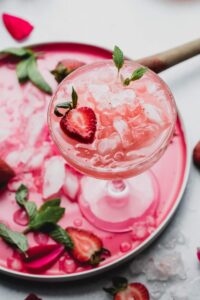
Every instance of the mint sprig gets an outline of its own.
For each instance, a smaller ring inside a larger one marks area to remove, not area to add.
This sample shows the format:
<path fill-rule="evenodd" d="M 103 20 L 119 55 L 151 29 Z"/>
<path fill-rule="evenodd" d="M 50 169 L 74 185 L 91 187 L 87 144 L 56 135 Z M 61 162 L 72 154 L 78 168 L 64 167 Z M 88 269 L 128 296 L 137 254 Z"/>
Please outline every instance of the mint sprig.
<path fill-rule="evenodd" d="M 77 107 L 78 99 L 78 95 L 74 88 L 75 87 L 72 87 L 71 100 L 71 101 L 60 103 L 55 106 L 54 110 L 54 114 L 58 117 L 62 117 L 64 114 L 59 111 L 59 108 L 61 108 L 65 109 L 69 111 L 69 110 L 74 109 Z"/>
<path fill-rule="evenodd" d="M 124 56 L 122 50 L 117 46 L 114 47 L 113 56 L 112 55 L 114 63 L 118 70 L 118 74 L 119 72 L 122 67 L 124 63 Z"/>
<path fill-rule="evenodd" d="M 21 84 L 29 80 L 37 87 L 42 91 L 46 93 L 51 95 L 52 94 L 52 90 L 48 83 L 45 80 L 39 70 L 37 64 L 37 59 L 39 55 L 39 54 L 30 49 L 24 48 L 7 48 L 0 52 L 0 54 L 3 54 L 13 56 L 17 58 L 21 61 L 16 65 L 16 72 L 18 80 Z"/>
<path fill-rule="evenodd" d="M 143 76 L 146 72 L 149 69 L 145 67 L 141 67 L 139 68 L 134 71 L 133 72 L 130 77 L 131 78 L 128 78 L 124 79 L 123 84 L 127 86 L 129 85 L 131 81 L 135 81 L 138 80 L 143 77 Z"/>
<path fill-rule="evenodd" d="M 67 231 L 60 226 L 59 225 L 55 225 L 55 226 L 49 233 L 50 237 L 57 242 L 64 245 L 67 249 L 73 249 L 74 246 L 72 241 L 67 232 Z"/>
<path fill-rule="evenodd" d="M 16 193 L 16 201 L 20 206 L 25 208 L 29 216 L 29 222 L 28 226 L 23 233 L 27 233 L 31 231 L 40 231 L 48 234 L 53 239 L 57 242 L 64 245 L 68 249 L 73 249 L 73 243 L 67 232 L 60 226 L 56 223 L 62 218 L 66 208 L 60 207 L 61 199 L 57 198 L 47 201 L 41 205 L 38 210 L 35 203 L 28 201 L 28 194 L 29 192 L 27 187 L 23 184 L 21 184 Z M 33 203 L 35 206 L 34 214 L 30 214 L 30 211 L 26 208 Z"/>
<path fill-rule="evenodd" d="M 10 229 L 5 225 L 1 223 L 0 224 L 0 237 L 6 242 L 11 245 L 15 247 L 20 251 L 24 253 L 27 251 L 28 247 L 28 242 L 26 237 L 24 234 L 14 231 Z"/>

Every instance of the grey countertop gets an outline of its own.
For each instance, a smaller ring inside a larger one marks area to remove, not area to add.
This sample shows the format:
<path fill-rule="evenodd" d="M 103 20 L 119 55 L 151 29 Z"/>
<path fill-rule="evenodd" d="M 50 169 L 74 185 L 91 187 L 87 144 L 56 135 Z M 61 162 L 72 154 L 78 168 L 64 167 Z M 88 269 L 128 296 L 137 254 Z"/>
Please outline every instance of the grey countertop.
<path fill-rule="evenodd" d="M 33 43 L 59 40 L 84 42 L 112 48 L 115 43 L 120 46 L 129 57 L 137 58 L 158 52 L 199 37 L 200 20 L 199 16 L 200 6 L 200 1 L 196 0 L 162 0 L 158 1 L 154 0 L 112 0 L 108 1 L 78 0 L 0 0 L 0 12 L 12 13 L 29 19 L 35 26 L 34 32 L 26 43 Z M 126 276 L 133 281 L 140 281 L 146 283 L 151 293 L 151 299 L 172 300 L 200 300 L 200 269 L 196 254 L 196 249 L 200 244 L 200 235 L 199 231 L 200 221 L 200 174 L 192 165 L 189 180 L 184 196 L 177 212 L 168 227 L 156 241 L 136 259 L 119 268 L 94 278 L 72 283 L 36 283 L 23 281 L 0 275 L 0 300 L 12 299 L 23 300 L 28 293 L 35 292 L 44 300 L 53 299 L 61 300 L 66 299 L 112 299 L 102 291 L 102 287 L 109 283 L 113 275 L 121 275 Z M 161 75 L 170 87 L 175 97 L 177 105 L 185 123 L 187 132 L 189 136 L 191 150 L 200 137 L 200 58 L 196 57 L 166 71 Z M 1 25 L 0 28 L 0 48 L 17 45 L 10 37 Z"/>

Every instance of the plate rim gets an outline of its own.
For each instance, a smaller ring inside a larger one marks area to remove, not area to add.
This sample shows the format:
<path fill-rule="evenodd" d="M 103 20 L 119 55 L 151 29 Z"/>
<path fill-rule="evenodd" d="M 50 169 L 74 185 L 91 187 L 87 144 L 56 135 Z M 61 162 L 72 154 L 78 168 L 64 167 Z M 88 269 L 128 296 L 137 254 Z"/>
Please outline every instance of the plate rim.
<path fill-rule="evenodd" d="M 184 193 L 187 183 L 189 177 L 191 164 L 190 145 L 190 141 L 189 136 L 187 132 L 185 124 L 178 108 L 177 109 L 177 113 L 180 124 L 181 129 L 183 133 L 184 137 L 186 155 L 185 162 L 185 168 L 180 190 L 176 198 L 176 200 L 172 208 L 164 220 L 151 235 L 134 250 L 128 253 L 116 261 L 96 268 L 84 271 L 80 273 L 69 274 L 59 275 L 44 275 L 24 273 L 13 270 L 10 270 L 4 267 L 0 266 L 0 273 L 13 277 L 29 281 L 52 282 L 63 282 L 79 280 L 94 276 L 118 267 L 124 263 L 131 260 L 149 246 L 164 230 L 171 220 L 183 198 Z M 89 47 L 94 49 L 96 48 L 101 51 L 105 51 L 105 53 L 112 54 L 112 51 L 108 48 L 97 45 L 86 43 L 70 41 L 65 42 L 63 41 L 50 41 L 52 42 L 35 43 L 33 44 L 23 45 L 23 47 L 30 47 L 34 48 L 41 47 L 58 44 L 65 46 L 68 44 L 79 45 Z"/>

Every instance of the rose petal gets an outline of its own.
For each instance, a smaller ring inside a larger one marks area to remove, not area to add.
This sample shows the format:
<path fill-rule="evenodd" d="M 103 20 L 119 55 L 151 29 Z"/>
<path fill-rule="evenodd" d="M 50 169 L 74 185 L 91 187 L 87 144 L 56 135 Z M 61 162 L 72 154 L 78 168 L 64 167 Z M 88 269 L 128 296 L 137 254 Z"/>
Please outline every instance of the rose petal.
<path fill-rule="evenodd" d="M 13 38 L 17 40 L 18 41 L 20 41 L 28 37 L 32 31 L 33 30 L 33 26 L 27 21 L 18 17 L 8 14 L 4 13 L 2 16 L 3 21 L 6 28 Z"/>

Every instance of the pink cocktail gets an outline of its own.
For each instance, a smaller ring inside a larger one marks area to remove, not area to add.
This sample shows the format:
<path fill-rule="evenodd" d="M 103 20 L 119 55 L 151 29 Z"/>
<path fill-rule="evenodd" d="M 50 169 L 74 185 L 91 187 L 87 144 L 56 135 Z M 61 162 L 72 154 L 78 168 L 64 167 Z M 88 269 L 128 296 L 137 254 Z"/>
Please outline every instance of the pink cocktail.
<path fill-rule="evenodd" d="M 110 231 L 124 231 L 131 230 L 136 220 L 145 218 L 154 213 L 159 202 L 159 189 L 155 175 L 150 171 L 142 173 L 148 169 L 161 157 L 170 141 L 174 129 L 176 118 L 176 109 L 173 97 L 166 84 L 152 71 L 148 70 L 141 79 L 132 82 L 127 86 L 123 84 L 123 78 L 129 77 L 132 72 L 141 66 L 134 62 L 126 61 L 119 75 L 113 61 L 107 60 L 84 66 L 70 74 L 59 86 L 50 104 L 48 118 L 50 130 L 54 141 L 69 164 L 81 172 L 90 176 L 83 176 L 81 183 L 81 193 L 79 199 L 80 208 L 87 219 L 98 227 Z M 78 107 L 91 107 L 96 116 L 97 123 L 94 141 L 88 144 L 81 143 L 65 134 L 60 126 L 60 118 L 54 114 L 55 106 L 71 99 L 72 87 L 76 90 L 78 97 Z M 135 176 L 141 173 L 143 175 Z"/>

